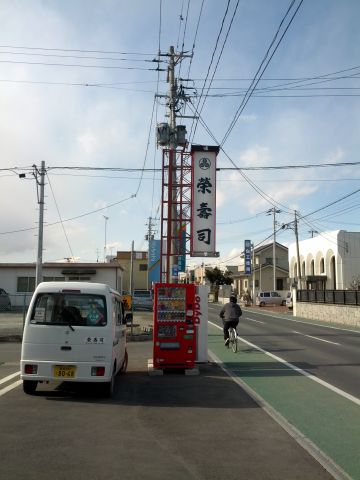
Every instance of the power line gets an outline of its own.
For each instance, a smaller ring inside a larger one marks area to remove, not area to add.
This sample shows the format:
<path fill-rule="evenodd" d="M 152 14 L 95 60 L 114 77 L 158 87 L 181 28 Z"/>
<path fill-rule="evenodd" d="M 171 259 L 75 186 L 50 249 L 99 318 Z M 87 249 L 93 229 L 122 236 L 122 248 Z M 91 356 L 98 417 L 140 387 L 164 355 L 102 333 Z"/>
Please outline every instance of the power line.
<path fill-rule="evenodd" d="M 136 55 L 153 56 L 153 53 L 126 52 L 117 51 L 99 50 L 95 50 L 73 49 L 53 48 L 39 47 L 19 46 L 9 45 L 0 45 L 0 48 L 10 48 L 14 49 L 33 50 L 51 51 L 64 52 L 92 53 L 107 54 L 130 55 Z"/>
<path fill-rule="evenodd" d="M 217 62 L 213 71 L 211 79 L 207 88 L 208 93 L 211 86 L 218 67 L 221 58 L 227 41 L 228 37 L 230 33 L 235 16 L 238 8 L 239 2 L 241 0 L 237 0 L 237 2 L 231 18 L 225 38 L 222 45 L 221 50 L 218 56 Z M 201 113 L 205 104 L 207 96 L 205 93 L 204 98 L 202 105 L 200 109 L 200 115 Z M 194 137 L 196 131 L 198 120 L 195 125 L 193 136 Z"/>
<path fill-rule="evenodd" d="M 57 63 L 39 62 L 18 61 L 6 60 L 0 60 L 0 63 L 20 64 L 33 65 L 51 66 L 72 67 L 85 68 L 108 69 L 130 70 L 153 71 L 157 71 L 159 67 L 155 68 L 130 67 L 126 67 L 111 65 L 96 65 L 74 64 Z M 165 69 L 160 69 L 161 71 L 165 71 Z"/>
<path fill-rule="evenodd" d="M 125 202 L 135 197 L 134 193 L 131 196 L 119 201 L 110 204 L 104 207 L 94 210 L 85 213 L 80 215 L 63 220 L 61 221 L 66 222 L 76 220 L 80 218 L 94 214 Z M 9 234 L 25 232 L 26 231 L 37 230 L 37 227 L 33 227 L 31 228 L 27 228 L 4 232 L 0 232 L 0 235 L 4 235 Z M 44 225 L 44 227 L 48 227 L 60 224 L 61 222 L 57 221 L 58 222 L 47 223 L 49 224 Z"/>
<path fill-rule="evenodd" d="M 255 75 L 252 82 L 239 107 L 236 112 L 232 121 L 221 142 L 220 146 L 223 146 L 230 134 L 238 120 L 249 100 L 253 92 L 273 57 L 284 37 L 286 33 L 294 19 L 299 9 L 303 2 L 303 0 L 300 1 L 295 11 L 287 25 L 284 31 L 273 50 L 268 60 L 266 60 L 274 43 L 280 31 L 285 20 L 293 6 L 296 0 L 292 0 L 290 4 L 286 13 L 281 21 L 279 26 L 267 51 Z M 265 67 L 261 68 L 265 62 L 266 61 Z"/>
<path fill-rule="evenodd" d="M 360 189 L 356 189 L 355 191 L 351 192 L 344 196 L 330 203 L 311 212 L 301 217 L 303 219 L 313 215 L 313 214 L 318 213 L 318 212 L 330 207 L 331 206 L 342 201 L 347 198 L 359 192 L 360 192 Z"/>
<path fill-rule="evenodd" d="M 228 0 L 222 20 L 219 32 L 218 33 L 214 48 L 212 53 L 206 76 L 203 84 L 199 99 L 198 100 L 197 105 L 195 108 L 197 111 L 200 104 L 203 92 L 205 88 L 207 80 L 210 74 L 211 67 L 213 63 L 215 55 L 218 45 L 220 38 L 224 25 L 225 20 L 228 13 L 229 8 L 230 4 L 230 0 Z M 193 120 L 191 127 L 189 138 L 191 140 L 193 137 L 192 133 L 194 124 Z M 197 121 L 195 125 L 195 131 L 196 129 Z"/>
<path fill-rule="evenodd" d="M 298 169 L 321 168 L 352 166 L 356 166 L 360 164 L 360 160 L 359 162 L 337 162 L 333 163 L 311 164 L 284 165 L 272 166 L 263 166 L 241 167 L 236 166 L 232 167 L 218 167 L 216 171 L 237 171 L 241 170 L 246 171 L 256 171 L 279 170 Z M 133 172 L 162 172 L 161 168 L 150 167 L 150 168 L 141 167 L 137 168 L 117 167 L 103 167 L 81 166 L 47 166 L 47 171 L 61 170 L 88 171 Z M 8 168 L 0 168 L 0 172 L 5 171 L 11 172 L 24 171 L 31 171 L 33 167 L 12 167 Z M 323 180 L 326 181 L 337 181 L 338 179 Z M 356 178 L 350 179 L 345 180 L 357 180 Z M 108 178 L 114 178 L 113 176 Z M 311 181 L 317 181 L 317 179 Z M 213 137 L 215 141 L 217 140 Z"/>
<path fill-rule="evenodd" d="M 280 206 L 287 211 L 289 211 L 288 207 L 275 200 L 264 192 L 246 175 L 242 169 L 238 168 L 234 161 L 232 159 L 222 147 L 220 148 L 224 154 L 228 159 L 232 165 L 236 168 L 239 173 L 245 180 L 264 200 L 269 203 L 273 206 Z M 215 142 L 216 144 L 220 144 L 219 143 L 216 138 L 212 133 L 200 115 L 199 116 L 199 120 L 201 124 Z M 191 102 L 189 105 L 191 109 Z"/>
<path fill-rule="evenodd" d="M 58 213 L 60 221 L 66 240 L 71 254 L 71 258 L 74 258 L 74 256 L 69 240 L 67 233 L 65 229 L 58 205 L 57 201 L 56 200 L 54 192 L 51 184 L 50 179 L 46 172 L 47 177 L 51 192 L 52 192 L 53 199 Z"/>
<path fill-rule="evenodd" d="M 144 59 L 123 58 L 119 57 L 101 57 L 91 56 L 69 55 L 58 54 L 40 53 L 14 52 L 4 51 L 0 51 L 0 54 L 5 55 L 16 55 L 33 56 L 42 57 L 65 58 L 73 58 L 83 60 L 81 59 L 90 60 L 103 60 L 116 61 L 139 62 L 154 62 L 154 60 Z"/>

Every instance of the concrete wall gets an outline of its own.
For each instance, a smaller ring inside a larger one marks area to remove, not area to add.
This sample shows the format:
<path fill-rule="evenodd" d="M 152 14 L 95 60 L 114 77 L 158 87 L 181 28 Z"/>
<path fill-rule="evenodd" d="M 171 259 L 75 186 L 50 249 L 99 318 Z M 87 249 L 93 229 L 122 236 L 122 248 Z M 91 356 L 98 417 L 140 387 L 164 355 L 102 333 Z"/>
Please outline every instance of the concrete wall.
<path fill-rule="evenodd" d="M 294 305 L 294 315 L 304 318 L 323 321 L 336 325 L 343 325 L 355 327 L 360 327 L 360 306 L 346 306 L 342 305 L 322 304 L 301 302 L 297 302 Z"/>

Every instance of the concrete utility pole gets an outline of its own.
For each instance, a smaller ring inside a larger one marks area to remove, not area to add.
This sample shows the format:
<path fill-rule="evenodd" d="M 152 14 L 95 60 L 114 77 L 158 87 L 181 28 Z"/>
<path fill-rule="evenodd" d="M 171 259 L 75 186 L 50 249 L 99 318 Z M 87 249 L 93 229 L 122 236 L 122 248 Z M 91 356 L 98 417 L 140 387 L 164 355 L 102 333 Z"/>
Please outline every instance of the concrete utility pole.
<path fill-rule="evenodd" d="M 131 248 L 130 267 L 130 279 L 129 277 L 130 282 L 128 283 L 130 283 L 129 288 L 131 297 L 133 294 L 133 272 L 134 254 L 134 241 L 132 241 Z"/>
<path fill-rule="evenodd" d="M 106 256 L 107 246 L 106 248 L 107 242 L 107 235 L 106 237 L 107 229 L 107 222 L 109 219 L 110 218 L 104 215 L 103 215 L 105 222 L 105 230 L 104 247 L 104 263 L 106 263 Z"/>
<path fill-rule="evenodd" d="M 38 247 L 36 269 L 36 286 L 43 281 L 42 274 L 42 266 L 43 244 L 43 234 L 44 212 L 44 195 L 45 179 L 44 179 L 46 171 L 45 170 L 45 162 L 42 160 L 41 165 L 40 173 L 34 164 L 34 174 L 36 182 L 37 188 L 37 192 L 39 208 L 39 215 L 38 238 Z M 40 179 L 38 182 L 38 175 L 40 175 Z M 40 195 L 39 192 L 39 188 L 40 186 Z"/>
<path fill-rule="evenodd" d="M 178 264 L 178 255 L 173 255 L 177 250 L 176 235 L 177 237 L 177 209 L 176 164 L 176 150 L 177 146 L 176 137 L 176 113 L 175 109 L 176 101 L 176 94 L 177 88 L 174 69 L 175 69 L 175 58 L 174 47 L 170 45 L 169 56 L 168 78 L 169 88 L 169 106 L 170 128 L 171 134 L 170 141 L 169 164 L 169 194 L 172 198 L 171 207 L 169 212 L 168 241 L 171 241 L 171 246 L 170 251 L 172 254 L 169 260 L 169 269 L 168 276 L 170 280 L 170 283 L 178 283 L 178 278 L 177 268 Z"/>
<path fill-rule="evenodd" d="M 150 281 L 149 277 L 150 263 L 150 243 L 154 238 L 154 232 L 153 228 L 152 217 L 149 217 L 147 227 L 148 225 L 148 232 L 144 239 L 148 241 L 148 261 L 147 280 L 147 288 L 149 291 Z"/>
<path fill-rule="evenodd" d="M 275 292 L 276 288 L 276 213 L 280 213 L 280 210 L 279 210 L 274 207 L 272 209 L 268 210 L 267 214 L 273 213 L 273 289 Z"/>
<path fill-rule="evenodd" d="M 252 297 L 253 301 L 252 302 L 254 306 L 255 304 L 255 246 L 252 242 L 252 274 L 253 278 L 252 285 Z"/>
<path fill-rule="evenodd" d="M 166 239 L 167 243 L 166 248 L 167 252 L 166 257 L 166 282 L 174 283 L 178 283 L 178 265 L 180 250 L 179 236 L 181 227 L 179 206 L 181 193 L 180 182 L 180 176 L 177 171 L 177 150 L 178 146 L 185 146 L 184 141 L 181 136 L 179 140 L 178 132 L 179 126 L 176 125 L 176 114 L 179 108 L 180 103 L 184 101 L 184 93 L 180 94 L 175 76 L 175 66 L 184 58 L 193 56 L 182 53 L 175 53 L 174 47 L 170 45 L 168 53 L 164 54 L 159 53 L 159 57 L 165 56 L 168 60 L 167 79 L 169 86 L 168 94 L 165 97 L 167 100 L 169 122 L 168 127 L 169 135 L 166 141 L 162 141 L 161 145 L 168 149 L 169 159 L 168 167 L 167 190 L 168 194 L 166 216 L 167 214 Z M 156 95 L 163 98 L 165 95 Z M 161 221 L 163 222 L 163 215 Z"/>
<path fill-rule="evenodd" d="M 296 241 L 297 257 L 297 274 L 299 281 L 298 286 L 301 290 L 302 286 L 301 272 L 300 257 L 299 247 L 298 232 L 298 227 L 297 212 L 295 209 L 295 213 L 294 228 Z"/>

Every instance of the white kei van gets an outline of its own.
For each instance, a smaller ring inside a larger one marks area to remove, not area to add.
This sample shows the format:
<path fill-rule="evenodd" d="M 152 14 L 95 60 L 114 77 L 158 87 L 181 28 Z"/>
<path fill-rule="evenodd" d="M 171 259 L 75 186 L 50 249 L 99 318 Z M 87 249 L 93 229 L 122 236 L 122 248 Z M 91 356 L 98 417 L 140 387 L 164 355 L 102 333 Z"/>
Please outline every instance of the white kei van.
<path fill-rule="evenodd" d="M 24 392 L 28 394 L 34 393 L 39 382 L 59 381 L 80 382 L 92 382 L 98 384 L 97 388 L 106 396 L 112 396 L 115 377 L 118 372 L 126 370 L 128 359 L 126 347 L 126 320 L 121 295 L 106 284 L 79 282 L 45 282 L 38 285 L 30 303 L 24 327 L 21 355 L 21 376 Z"/>

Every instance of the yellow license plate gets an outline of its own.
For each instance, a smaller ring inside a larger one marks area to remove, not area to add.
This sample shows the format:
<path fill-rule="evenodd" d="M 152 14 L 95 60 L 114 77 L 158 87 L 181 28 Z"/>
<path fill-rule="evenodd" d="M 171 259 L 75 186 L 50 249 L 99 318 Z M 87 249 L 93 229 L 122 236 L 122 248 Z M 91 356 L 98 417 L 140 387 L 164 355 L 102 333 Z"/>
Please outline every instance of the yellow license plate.
<path fill-rule="evenodd" d="M 75 366 L 71 366 L 55 365 L 54 368 L 54 377 L 58 378 L 62 378 L 66 379 L 67 378 L 75 378 L 76 374 L 76 368 Z"/>

